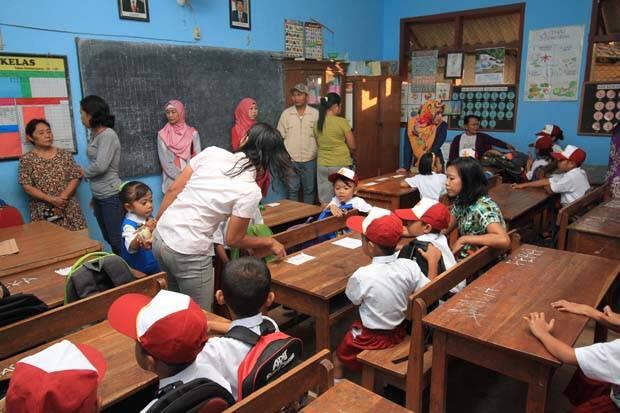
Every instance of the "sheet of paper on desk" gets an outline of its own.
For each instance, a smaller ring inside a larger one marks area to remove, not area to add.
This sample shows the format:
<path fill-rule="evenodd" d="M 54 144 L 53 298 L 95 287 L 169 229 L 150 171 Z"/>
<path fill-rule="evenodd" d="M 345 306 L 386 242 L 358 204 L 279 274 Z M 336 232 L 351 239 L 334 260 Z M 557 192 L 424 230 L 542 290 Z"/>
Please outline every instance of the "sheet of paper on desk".
<path fill-rule="evenodd" d="M 376 181 L 382 182 L 387 180 L 390 178 L 386 177 L 381 177 L 383 178 L 377 178 Z"/>
<path fill-rule="evenodd" d="M 297 266 L 302 264 L 308 261 L 315 259 L 315 257 L 308 255 L 304 253 L 300 253 L 287 259 L 286 262 Z"/>
<path fill-rule="evenodd" d="M 62 268 L 60 268 L 55 270 L 54 272 L 62 276 L 67 276 L 70 272 L 72 267 L 70 266 Z"/>
<path fill-rule="evenodd" d="M 379 183 L 377 182 L 369 182 L 363 185 L 364 186 L 371 186 L 376 185 Z"/>
<path fill-rule="evenodd" d="M 4 241 L 0 242 L 0 256 L 10 255 L 15 254 L 19 252 L 19 249 L 15 240 L 16 239 L 9 239 Z"/>
<path fill-rule="evenodd" d="M 280 205 L 280 203 L 276 202 L 272 203 L 266 204 L 267 207 L 276 207 Z"/>
<path fill-rule="evenodd" d="M 400 174 L 396 174 L 398 175 L 393 175 L 392 178 L 401 178 L 405 176 L 406 175 Z"/>
<path fill-rule="evenodd" d="M 354 249 L 358 248 L 362 246 L 362 240 L 353 238 L 347 237 L 341 239 L 334 242 L 332 244 L 337 245 L 345 248 Z"/>

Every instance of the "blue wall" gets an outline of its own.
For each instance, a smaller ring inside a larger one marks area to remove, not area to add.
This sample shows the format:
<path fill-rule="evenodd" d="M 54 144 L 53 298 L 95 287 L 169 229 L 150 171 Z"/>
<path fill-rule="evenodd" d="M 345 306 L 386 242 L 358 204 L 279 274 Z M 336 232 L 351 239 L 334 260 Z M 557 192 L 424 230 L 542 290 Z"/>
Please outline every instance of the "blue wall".
<path fill-rule="evenodd" d="M 580 86 L 584 78 L 592 0 L 523 0 L 526 4 L 525 15 L 523 52 L 517 121 L 517 127 L 515 133 L 494 133 L 495 136 L 512 144 L 519 149 L 527 152 L 527 144 L 532 141 L 533 135 L 549 122 L 561 126 L 565 134 L 565 139 L 563 144 L 574 144 L 587 150 L 587 164 L 596 165 L 607 164 L 609 151 L 609 138 L 602 137 L 577 136 L 577 125 L 579 117 L 579 100 L 572 102 L 524 102 L 525 64 L 527 56 L 528 34 L 530 30 L 569 25 L 584 25 L 585 29 L 582 59 Z M 399 53 L 399 34 L 401 18 L 427 15 L 516 3 L 520 1 L 492 0 L 445 0 L 432 2 L 392 0 L 384 0 L 383 26 L 384 30 L 383 43 L 383 60 L 397 60 Z M 448 140 L 458 133 L 449 131 Z"/>
<path fill-rule="evenodd" d="M 81 98 L 75 41 L 76 36 L 87 38 L 107 38 L 136 41 L 135 36 L 159 39 L 145 41 L 178 43 L 261 50 L 282 51 L 284 42 L 283 20 L 289 18 L 307 21 L 312 17 L 336 32 L 334 36 L 325 30 L 325 50 L 348 52 L 352 60 L 380 59 L 382 46 L 382 0 L 365 0 L 361 2 L 353 0 L 315 0 L 308 2 L 280 0 L 253 0 L 252 5 L 252 31 L 229 29 L 229 16 L 226 0 L 192 0 L 193 12 L 186 7 L 179 7 L 174 0 L 150 0 L 150 23 L 145 23 L 119 19 L 115 1 L 89 0 L 22 0 L 9 2 L 4 1 L 0 15 L 0 27 L 4 41 L 4 52 L 61 54 L 68 57 L 75 128 L 78 144 L 77 162 L 83 165 L 87 164 L 85 153 L 86 131 L 79 121 L 79 102 Z M 17 206 L 25 217 L 29 216 L 26 197 L 17 181 L 17 161 L 0 161 L 0 176 L 5 184 L 0 189 L 0 198 Z M 87 218 L 91 237 L 101 240 L 101 236 L 92 212 L 88 207 L 90 196 L 87 183 L 82 183 L 78 192 L 80 203 Z M 153 189 L 157 206 L 161 200 L 161 180 L 159 176 L 138 177 Z M 60 33 L 11 27 L 7 24 L 67 31 L 73 33 Z M 202 36 L 200 41 L 193 41 L 193 27 L 200 25 Z"/>

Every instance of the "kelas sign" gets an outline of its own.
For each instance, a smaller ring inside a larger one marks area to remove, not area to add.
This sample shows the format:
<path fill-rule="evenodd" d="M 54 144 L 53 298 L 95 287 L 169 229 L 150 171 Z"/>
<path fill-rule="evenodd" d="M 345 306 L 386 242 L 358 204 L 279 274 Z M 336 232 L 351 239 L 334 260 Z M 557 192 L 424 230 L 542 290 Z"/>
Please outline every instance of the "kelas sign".
<path fill-rule="evenodd" d="M 45 57 L 37 58 L 20 56 L 2 55 L 0 58 L 0 70 L 5 71 L 20 71 L 24 70 L 31 71 L 43 71 L 64 72 L 65 68 L 64 59 L 60 58 L 43 58 Z"/>

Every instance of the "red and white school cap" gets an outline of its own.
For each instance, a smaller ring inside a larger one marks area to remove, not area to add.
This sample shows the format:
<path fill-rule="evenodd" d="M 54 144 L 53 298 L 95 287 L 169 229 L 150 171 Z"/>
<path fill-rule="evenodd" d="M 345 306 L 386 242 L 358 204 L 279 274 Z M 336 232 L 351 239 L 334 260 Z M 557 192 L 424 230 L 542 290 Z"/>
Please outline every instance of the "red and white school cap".
<path fill-rule="evenodd" d="M 400 240 L 402 233 L 402 221 L 388 210 L 382 208 L 372 207 L 366 217 L 360 216 L 354 216 L 347 219 L 346 223 L 347 227 L 356 232 L 362 233 L 369 240 L 379 245 L 387 247 L 395 247 Z"/>
<path fill-rule="evenodd" d="M 436 230 L 441 230 L 446 228 L 449 226 L 450 218 L 450 213 L 447 207 L 439 201 L 428 198 L 422 198 L 413 208 L 407 209 L 399 209 L 394 211 L 396 215 L 403 220 L 408 221 L 422 221 L 423 223 L 431 225 L 432 228 Z"/>
<path fill-rule="evenodd" d="M 92 413 L 98 411 L 97 386 L 105 374 L 106 364 L 103 355 L 95 349 L 87 345 L 81 344 L 74 344 L 67 340 L 63 340 L 17 362 L 11 378 L 6 397 L 6 411 L 12 413 Z"/>
<path fill-rule="evenodd" d="M 579 166 L 585 161 L 586 157 L 586 152 L 583 150 L 573 145 L 567 145 L 565 149 L 561 152 L 554 152 L 550 154 L 557 160 L 569 160 L 575 162 Z"/>
<path fill-rule="evenodd" d="M 552 137 L 555 137 L 561 134 L 562 132 L 561 128 L 556 125 L 552 124 L 546 124 L 544 128 L 539 132 L 535 135 L 539 135 L 543 134 L 548 135 Z"/>
<path fill-rule="evenodd" d="M 171 364 L 179 364 L 192 362 L 202 349 L 207 341 L 207 318 L 197 303 L 187 295 L 162 289 L 154 298 L 139 294 L 127 294 L 120 297 L 112 303 L 108 311 L 108 320 L 111 326 L 121 333 L 138 341 L 146 351 L 158 360 Z"/>
<path fill-rule="evenodd" d="M 340 177 L 343 177 L 356 183 L 358 182 L 358 178 L 355 172 L 349 168 L 343 167 L 338 170 L 338 172 L 330 174 L 328 177 L 328 180 L 333 183 L 334 182 Z"/>
<path fill-rule="evenodd" d="M 538 150 L 543 150 L 552 148 L 554 143 L 552 137 L 549 135 L 543 134 L 539 134 L 541 135 L 538 135 L 534 143 L 529 145 L 534 147 Z"/>

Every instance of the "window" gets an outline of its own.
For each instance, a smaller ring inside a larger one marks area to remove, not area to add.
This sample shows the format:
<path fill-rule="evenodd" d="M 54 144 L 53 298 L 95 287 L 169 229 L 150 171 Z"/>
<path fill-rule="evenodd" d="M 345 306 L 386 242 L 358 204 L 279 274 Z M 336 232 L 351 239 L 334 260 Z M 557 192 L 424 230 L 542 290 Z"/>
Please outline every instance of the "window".
<path fill-rule="evenodd" d="M 586 70 L 586 82 L 612 81 L 620 79 L 620 3 L 616 0 L 593 0 L 591 23 L 588 50 L 588 62 Z"/>

